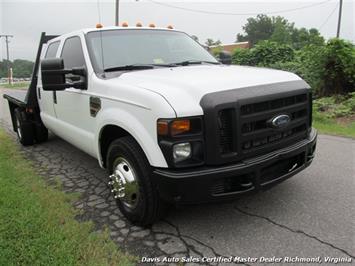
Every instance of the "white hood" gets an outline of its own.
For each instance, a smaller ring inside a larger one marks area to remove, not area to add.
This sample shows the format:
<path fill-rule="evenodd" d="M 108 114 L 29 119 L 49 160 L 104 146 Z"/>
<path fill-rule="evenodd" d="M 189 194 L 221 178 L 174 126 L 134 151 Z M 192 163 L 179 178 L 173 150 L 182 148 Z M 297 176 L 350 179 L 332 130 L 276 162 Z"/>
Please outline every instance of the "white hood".
<path fill-rule="evenodd" d="M 268 84 L 291 81 L 300 80 L 300 78 L 295 74 L 283 71 L 262 68 L 239 66 L 213 65 L 194 65 L 192 66 L 165 68 L 130 72 L 121 75 L 118 79 L 155 92 L 163 96 L 171 105 L 174 109 L 178 117 L 197 115 L 202 115 L 203 113 L 200 103 L 201 98 L 208 93 Z"/>

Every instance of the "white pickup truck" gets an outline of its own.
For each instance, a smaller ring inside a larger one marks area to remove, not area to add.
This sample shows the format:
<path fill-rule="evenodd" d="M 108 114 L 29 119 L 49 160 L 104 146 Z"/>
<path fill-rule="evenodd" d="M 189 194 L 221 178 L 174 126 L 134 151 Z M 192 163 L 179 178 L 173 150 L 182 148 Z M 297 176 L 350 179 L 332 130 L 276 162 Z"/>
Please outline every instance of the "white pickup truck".
<path fill-rule="evenodd" d="M 224 65 L 218 61 L 198 43 L 183 32 L 171 29 L 144 27 L 110 27 L 85 29 L 59 36 L 49 36 L 42 33 L 31 83 L 27 92 L 6 94 L 9 104 L 14 129 L 23 145 L 38 144 L 48 139 L 48 130 L 96 158 L 101 166 L 108 170 L 107 181 L 120 210 L 131 222 L 142 225 L 149 225 L 161 217 L 168 204 L 189 204 L 232 199 L 241 195 L 266 189 L 294 175 L 309 166 L 314 157 L 317 133 L 312 127 L 312 98 L 309 86 L 295 74 L 271 69 L 229 65 L 230 58 L 223 56 Z"/>

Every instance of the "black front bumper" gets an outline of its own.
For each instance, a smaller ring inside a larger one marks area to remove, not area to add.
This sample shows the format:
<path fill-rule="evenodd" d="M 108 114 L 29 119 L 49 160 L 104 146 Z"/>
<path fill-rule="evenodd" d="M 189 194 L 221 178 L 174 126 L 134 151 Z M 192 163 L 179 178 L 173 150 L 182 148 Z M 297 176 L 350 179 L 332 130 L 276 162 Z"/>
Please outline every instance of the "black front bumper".
<path fill-rule="evenodd" d="M 191 169 L 181 169 L 177 170 L 165 169 L 155 169 L 153 172 L 153 177 L 161 197 L 165 201 L 184 204 L 195 203 L 209 202 L 221 200 L 229 200 L 237 197 L 240 195 L 267 189 L 279 183 L 296 174 L 310 165 L 313 159 L 316 146 L 317 134 L 316 130 L 312 129 L 308 138 L 290 146 L 264 155 L 246 160 L 236 164 L 216 167 L 199 167 Z"/>

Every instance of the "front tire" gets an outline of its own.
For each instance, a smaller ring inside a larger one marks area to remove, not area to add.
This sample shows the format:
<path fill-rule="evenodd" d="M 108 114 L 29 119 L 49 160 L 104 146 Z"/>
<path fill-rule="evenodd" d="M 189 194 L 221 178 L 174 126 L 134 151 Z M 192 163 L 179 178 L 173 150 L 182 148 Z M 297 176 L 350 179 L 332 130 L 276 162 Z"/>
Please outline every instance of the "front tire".
<path fill-rule="evenodd" d="M 145 226 L 149 226 L 162 217 L 166 209 L 166 204 L 160 198 L 157 190 L 152 180 L 151 176 L 152 170 L 147 159 L 138 143 L 132 137 L 128 136 L 116 140 L 112 142 L 108 150 L 107 159 L 107 166 L 110 176 L 110 187 L 119 208 L 123 215 L 134 224 Z"/>

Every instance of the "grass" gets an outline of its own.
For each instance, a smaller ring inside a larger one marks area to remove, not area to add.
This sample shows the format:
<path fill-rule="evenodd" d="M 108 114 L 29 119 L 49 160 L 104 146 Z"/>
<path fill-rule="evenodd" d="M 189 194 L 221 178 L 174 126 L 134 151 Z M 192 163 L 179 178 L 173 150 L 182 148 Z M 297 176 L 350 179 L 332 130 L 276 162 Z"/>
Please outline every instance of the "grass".
<path fill-rule="evenodd" d="M 13 89 L 11 88 L 18 89 L 25 88 L 27 89 L 29 85 L 29 82 L 17 82 L 19 83 L 14 83 L 11 85 L 7 83 L 1 84 L 0 83 L 0 88 Z"/>
<path fill-rule="evenodd" d="M 318 129 L 321 133 L 326 134 L 337 135 L 355 138 L 355 94 L 354 92 L 347 95 L 337 95 L 330 97 L 325 97 L 314 100 L 313 105 L 313 126 Z"/>
<path fill-rule="evenodd" d="M 343 136 L 348 137 L 355 138 L 355 121 L 346 123 L 345 124 L 341 123 L 337 119 L 333 118 L 327 118 L 324 114 L 317 112 L 316 111 L 313 115 L 314 119 L 313 120 L 313 127 L 315 127 L 320 133 L 325 134 Z"/>
<path fill-rule="evenodd" d="M 107 229 L 102 233 L 93 232 L 93 224 L 89 222 L 79 223 L 74 217 L 79 213 L 70 205 L 77 196 L 71 194 L 67 194 L 54 187 L 47 185 L 43 178 L 36 174 L 29 162 L 22 157 L 11 139 L 0 129 L 0 265 L 134 265 L 136 259 L 118 250 L 116 245 L 111 241 Z"/>

